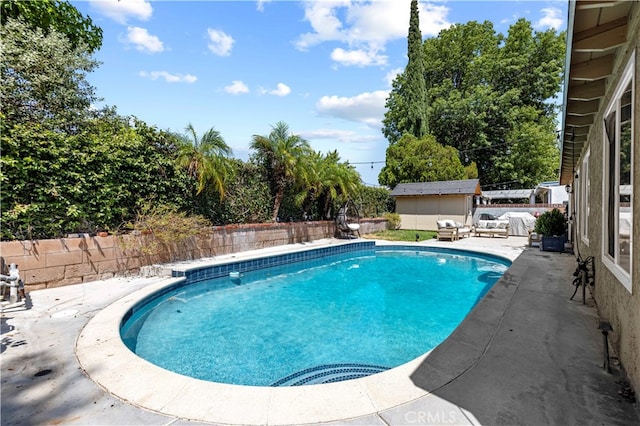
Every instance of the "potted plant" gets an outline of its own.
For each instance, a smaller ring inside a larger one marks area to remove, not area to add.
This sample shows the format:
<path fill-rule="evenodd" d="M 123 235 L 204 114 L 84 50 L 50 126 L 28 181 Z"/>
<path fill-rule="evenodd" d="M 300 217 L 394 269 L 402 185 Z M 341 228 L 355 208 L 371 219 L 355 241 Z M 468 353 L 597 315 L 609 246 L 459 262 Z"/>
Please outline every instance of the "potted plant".
<path fill-rule="evenodd" d="M 564 245 L 567 240 L 567 220 L 564 214 L 559 209 L 555 208 L 552 210 L 546 212 L 539 216 L 536 222 L 534 230 L 537 234 L 541 235 L 540 245 L 540 249 L 544 251 L 551 251 L 564 252 Z"/>

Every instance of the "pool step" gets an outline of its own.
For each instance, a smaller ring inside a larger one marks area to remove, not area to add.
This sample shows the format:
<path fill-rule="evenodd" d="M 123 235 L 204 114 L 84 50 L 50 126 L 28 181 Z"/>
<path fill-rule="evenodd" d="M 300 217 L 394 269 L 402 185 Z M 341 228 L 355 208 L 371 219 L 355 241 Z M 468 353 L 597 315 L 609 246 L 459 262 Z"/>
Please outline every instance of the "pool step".
<path fill-rule="evenodd" d="M 305 369 L 287 376 L 273 383 L 271 386 L 275 387 L 286 386 L 295 386 L 336 382 L 354 379 L 367 376 L 385 371 L 389 369 L 388 367 L 374 365 L 351 363 L 346 363 L 342 364 L 330 364 L 322 365 Z"/>

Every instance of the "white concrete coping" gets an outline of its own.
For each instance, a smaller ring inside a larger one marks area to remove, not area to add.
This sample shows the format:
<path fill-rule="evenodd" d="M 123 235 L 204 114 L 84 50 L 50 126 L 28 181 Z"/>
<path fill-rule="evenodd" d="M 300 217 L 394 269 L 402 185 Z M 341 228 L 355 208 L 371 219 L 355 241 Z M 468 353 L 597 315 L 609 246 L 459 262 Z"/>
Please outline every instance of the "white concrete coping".
<path fill-rule="evenodd" d="M 82 368 L 90 378 L 110 393 L 133 405 L 164 414 L 190 420 L 216 423 L 249 425 L 266 424 L 275 425 L 319 423 L 351 419 L 370 415 L 420 399 L 427 398 L 426 402 L 441 407 L 445 405 L 455 418 L 452 424 L 465 424 L 474 423 L 472 415 L 461 408 L 430 394 L 414 384 L 410 376 L 430 353 L 425 354 L 404 364 L 386 371 L 359 379 L 327 384 L 290 387 L 267 387 L 224 384 L 195 379 L 163 369 L 139 357 L 127 348 L 120 337 L 120 326 L 123 317 L 136 303 L 165 287 L 179 282 L 185 278 L 170 278 L 154 283 L 111 304 L 92 318 L 80 333 L 76 346 L 76 355 Z"/>

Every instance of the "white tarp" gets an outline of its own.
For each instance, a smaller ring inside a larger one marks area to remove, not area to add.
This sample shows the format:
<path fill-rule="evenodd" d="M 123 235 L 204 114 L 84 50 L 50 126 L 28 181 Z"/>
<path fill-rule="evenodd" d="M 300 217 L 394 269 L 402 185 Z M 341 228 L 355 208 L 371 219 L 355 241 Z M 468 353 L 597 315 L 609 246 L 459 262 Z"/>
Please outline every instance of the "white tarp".
<path fill-rule="evenodd" d="M 529 231 L 534 229 L 536 220 L 534 216 L 527 212 L 508 212 L 499 217 L 500 220 L 508 220 L 510 229 L 509 232 L 510 235 L 519 236 L 529 236 Z"/>

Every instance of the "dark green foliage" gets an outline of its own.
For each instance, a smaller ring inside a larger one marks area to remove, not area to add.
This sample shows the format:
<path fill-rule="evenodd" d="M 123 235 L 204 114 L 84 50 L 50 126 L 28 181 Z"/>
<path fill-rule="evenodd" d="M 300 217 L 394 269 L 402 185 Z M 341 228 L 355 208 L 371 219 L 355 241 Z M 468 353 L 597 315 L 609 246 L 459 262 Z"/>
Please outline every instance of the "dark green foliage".
<path fill-rule="evenodd" d="M 405 132 L 420 138 L 429 132 L 427 89 L 424 76 L 424 63 L 425 59 L 422 47 L 423 42 L 419 25 L 419 17 L 417 5 L 417 0 L 412 0 L 408 37 L 408 62 L 404 72 L 398 75 L 392 84 L 393 88 L 386 101 L 387 111 L 383 120 L 383 127 L 382 132 L 391 144 L 396 143 Z"/>
<path fill-rule="evenodd" d="M 542 181 L 555 179 L 559 156 L 555 135 L 557 105 L 550 101 L 559 92 L 564 58 L 564 34 L 549 30 L 542 32 L 534 31 L 530 22 L 521 19 L 511 26 L 507 36 L 496 33 L 491 22 L 457 24 L 424 41 L 424 72 L 428 95 L 429 129 L 439 143 L 456 148 L 465 167 L 476 162 L 478 175 L 483 185 L 506 182 L 505 187 L 515 188 L 530 187 Z M 383 132 L 391 144 L 397 143 L 406 125 L 406 95 L 404 91 L 406 75 L 399 75 L 393 85 L 387 104 Z"/>
<path fill-rule="evenodd" d="M 567 220 L 564 214 L 559 209 L 555 208 L 553 210 L 545 212 L 538 217 L 534 229 L 536 233 L 547 236 L 563 236 L 567 231 Z"/>
<path fill-rule="evenodd" d="M 67 135 L 42 128 L 38 125 L 2 126 L 2 239 L 56 237 L 72 232 L 93 232 L 99 229 L 116 229 L 133 219 L 145 201 L 184 207 L 190 184 L 188 178 L 175 161 L 175 139 L 170 135 L 147 126 L 143 122 L 132 120 L 135 125 L 129 125 L 129 120 L 108 114 L 90 123 L 77 135 Z"/>
<path fill-rule="evenodd" d="M 417 4 L 417 0 L 412 0 L 411 5 L 410 21 L 408 39 L 408 62 L 405 72 L 405 87 L 403 87 L 403 91 L 406 104 L 407 124 L 404 130 L 418 138 L 428 134 L 427 106 L 427 95 L 424 74 L 424 64 L 421 32 L 419 26 L 419 17 Z"/>
<path fill-rule="evenodd" d="M 268 183 L 263 177 L 259 167 L 250 162 L 243 162 L 239 160 L 234 160 L 234 178 L 229 181 L 226 186 L 225 196 L 222 201 L 217 197 L 208 197 L 210 208 L 207 215 L 214 224 L 218 225 L 244 223 L 258 223 L 269 222 L 271 215 L 271 198 Z"/>
<path fill-rule="evenodd" d="M 67 37 L 73 48 L 83 45 L 87 46 L 90 52 L 94 52 L 101 47 L 103 35 L 102 29 L 94 25 L 90 17 L 83 15 L 67 1 L 53 0 L 1 0 L 0 5 L 0 14 L 1 24 L 5 25 L 10 19 L 22 19 L 32 27 L 41 29 L 46 35 L 53 29 Z"/>
<path fill-rule="evenodd" d="M 21 20 L 9 20 L 0 30 L 0 35 L 3 43 L 0 58 L 0 90 L 1 106 L 4 117 L 10 123 L 36 123 L 46 128 L 69 133 L 76 132 L 90 114 L 90 106 L 98 100 L 94 93 L 94 88 L 86 81 L 86 75 L 97 67 L 98 62 L 92 59 L 87 51 L 80 47 L 76 48 L 72 46 L 64 35 L 54 30 L 46 34 L 39 28 L 33 30 Z"/>
<path fill-rule="evenodd" d="M 361 217 L 374 218 L 381 217 L 386 213 L 395 211 L 395 200 L 389 195 L 390 191 L 384 187 L 369 187 L 361 186 L 354 198 L 354 201 L 358 207 Z"/>
<path fill-rule="evenodd" d="M 388 146 L 386 153 L 386 163 L 379 175 L 379 182 L 390 187 L 394 187 L 399 183 L 424 182 L 465 179 L 465 169 L 460 161 L 456 148 L 442 146 L 430 135 L 418 139 L 407 133 L 396 143 Z"/>

